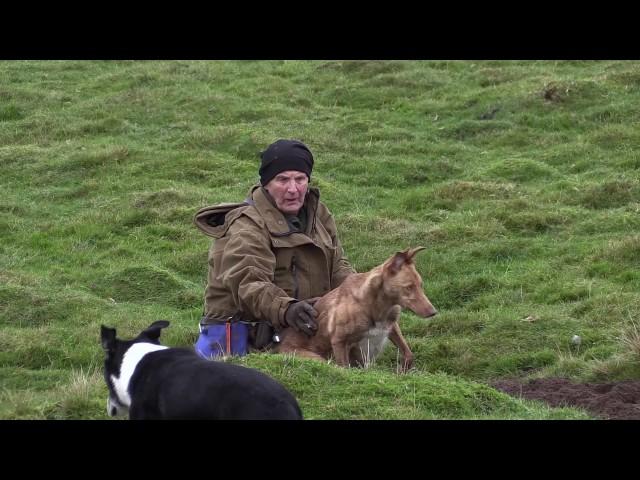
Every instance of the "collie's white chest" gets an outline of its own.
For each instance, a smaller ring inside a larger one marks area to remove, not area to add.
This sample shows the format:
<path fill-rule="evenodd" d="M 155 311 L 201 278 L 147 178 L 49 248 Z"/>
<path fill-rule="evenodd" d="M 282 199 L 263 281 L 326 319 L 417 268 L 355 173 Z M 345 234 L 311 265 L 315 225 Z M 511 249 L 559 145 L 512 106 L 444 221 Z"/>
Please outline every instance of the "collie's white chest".
<path fill-rule="evenodd" d="M 166 349 L 169 347 L 148 343 L 134 343 L 127 351 L 124 355 L 120 369 L 120 376 L 118 377 L 111 373 L 111 380 L 120 403 L 129 408 L 131 404 L 131 398 L 129 394 L 129 383 L 138 364 L 146 354 L 160 350 Z"/>

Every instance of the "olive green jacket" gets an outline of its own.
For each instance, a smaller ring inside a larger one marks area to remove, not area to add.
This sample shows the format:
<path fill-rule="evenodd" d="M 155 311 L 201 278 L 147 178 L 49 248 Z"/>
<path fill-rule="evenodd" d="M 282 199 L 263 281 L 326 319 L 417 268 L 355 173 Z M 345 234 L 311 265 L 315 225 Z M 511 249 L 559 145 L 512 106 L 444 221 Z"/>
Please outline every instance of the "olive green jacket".
<path fill-rule="evenodd" d="M 223 204 L 200 209 L 194 219 L 196 226 L 206 234 L 215 239 L 210 249 L 208 258 L 209 270 L 204 305 L 205 315 L 232 315 L 241 311 L 243 319 L 250 321 L 268 321 L 277 331 L 285 326 L 284 315 L 289 304 L 295 300 L 321 296 L 340 285 L 348 275 L 355 272 L 346 258 L 337 236 L 336 226 L 332 215 L 323 203 L 319 202 L 319 190 L 310 186 L 305 202 L 308 215 L 306 233 L 292 232 L 283 214 L 277 209 L 268 195 L 258 184 L 251 189 L 249 196 L 251 204 Z"/>

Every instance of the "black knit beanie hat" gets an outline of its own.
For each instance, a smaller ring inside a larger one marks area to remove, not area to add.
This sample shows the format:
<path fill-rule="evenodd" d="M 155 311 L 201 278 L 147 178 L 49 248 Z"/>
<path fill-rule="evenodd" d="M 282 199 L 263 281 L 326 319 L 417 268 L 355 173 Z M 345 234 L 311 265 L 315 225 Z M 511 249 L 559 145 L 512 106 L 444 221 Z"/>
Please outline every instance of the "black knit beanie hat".
<path fill-rule="evenodd" d="M 299 141 L 281 139 L 271 144 L 265 151 L 261 153 L 261 165 L 259 171 L 261 184 L 264 186 L 280 172 L 291 170 L 299 171 L 305 173 L 310 179 L 314 161 L 312 153 L 306 145 Z"/>

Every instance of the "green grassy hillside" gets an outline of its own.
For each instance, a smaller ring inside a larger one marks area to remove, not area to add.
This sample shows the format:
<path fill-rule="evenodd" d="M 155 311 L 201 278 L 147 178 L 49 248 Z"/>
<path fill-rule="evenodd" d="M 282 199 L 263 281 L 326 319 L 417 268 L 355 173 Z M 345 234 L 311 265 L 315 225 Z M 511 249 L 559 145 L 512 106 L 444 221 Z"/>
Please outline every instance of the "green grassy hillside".
<path fill-rule="evenodd" d="M 192 216 L 200 206 L 242 199 L 257 178 L 258 152 L 278 138 L 298 138 L 310 146 L 316 159 L 313 180 L 336 219 L 346 253 L 359 272 L 376 266 L 397 250 L 422 245 L 429 249 L 416 256 L 427 294 L 440 313 L 428 321 L 404 312 L 400 324 L 415 355 L 416 369 L 404 377 L 396 375 L 397 351 L 390 346 L 370 371 L 350 370 L 278 356 L 253 355 L 236 361 L 270 372 L 297 394 L 307 418 L 582 418 L 576 410 L 552 410 L 538 404 L 515 400 L 482 384 L 499 377 L 565 376 L 578 380 L 621 380 L 640 376 L 640 232 L 640 63 L 620 61 L 555 62 L 545 61 L 188 61 L 3 61 L 0 70 L 0 418 L 105 418 L 106 387 L 101 376 L 100 323 L 116 327 L 120 336 L 132 336 L 158 318 L 171 320 L 162 342 L 185 347 L 194 343 L 202 304 L 209 239 L 193 227 Z M 583 338 L 579 347 L 569 341 L 575 333 Z"/>

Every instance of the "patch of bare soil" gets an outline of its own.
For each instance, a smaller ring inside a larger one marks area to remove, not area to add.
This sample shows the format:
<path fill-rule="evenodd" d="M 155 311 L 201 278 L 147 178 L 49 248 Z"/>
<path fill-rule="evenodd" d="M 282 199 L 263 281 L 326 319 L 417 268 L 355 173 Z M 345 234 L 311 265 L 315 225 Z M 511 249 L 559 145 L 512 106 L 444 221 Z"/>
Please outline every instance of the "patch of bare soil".
<path fill-rule="evenodd" d="M 592 383 L 574 383 L 564 378 L 545 378 L 532 380 L 526 383 L 516 379 L 504 379 L 492 382 L 491 386 L 512 396 L 542 401 L 554 407 L 579 407 L 602 419 L 615 420 L 640 420 L 640 381 L 626 381 L 600 384 Z"/>

